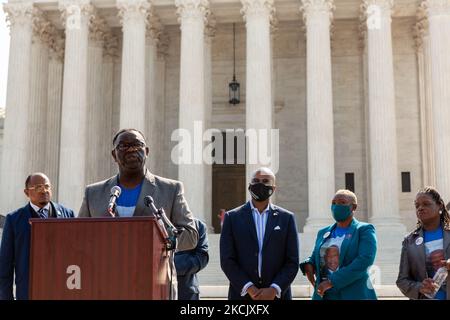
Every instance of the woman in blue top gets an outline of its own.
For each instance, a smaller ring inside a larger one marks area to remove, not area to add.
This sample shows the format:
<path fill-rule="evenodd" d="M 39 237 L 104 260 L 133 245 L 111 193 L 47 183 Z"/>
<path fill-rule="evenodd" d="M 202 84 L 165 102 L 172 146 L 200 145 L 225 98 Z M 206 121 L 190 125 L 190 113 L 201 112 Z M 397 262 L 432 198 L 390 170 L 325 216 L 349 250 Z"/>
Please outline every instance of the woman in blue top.
<path fill-rule="evenodd" d="M 405 237 L 402 246 L 399 273 L 397 281 L 397 285 L 404 295 L 412 299 L 428 299 L 427 295 L 431 298 L 434 291 L 434 286 L 433 277 L 438 269 L 443 267 L 450 271 L 450 216 L 448 211 L 445 206 L 444 202 L 437 190 L 431 187 L 426 187 L 418 192 L 416 196 L 415 202 L 416 213 L 418 220 L 417 226 L 415 230 Z M 440 300 L 450 300 L 450 276 L 446 279 L 433 298 Z"/>
<path fill-rule="evenodd" d="M 368 274 L 368 269 L 373 263 L 376 255 L 377 245 L 374 226 L 367 223 L 360 222 L 353 216 L 357 206 L 357 199 L 355 194 L 348 190 L 338 190 L 332 201 L 331 210 L 335 223 L 320 230 L 317 236 L 314 249 L 311 256 L 300 264 L 300 268 L 314 287 L 313 299 L 336 300 L 377 299 Z"/>

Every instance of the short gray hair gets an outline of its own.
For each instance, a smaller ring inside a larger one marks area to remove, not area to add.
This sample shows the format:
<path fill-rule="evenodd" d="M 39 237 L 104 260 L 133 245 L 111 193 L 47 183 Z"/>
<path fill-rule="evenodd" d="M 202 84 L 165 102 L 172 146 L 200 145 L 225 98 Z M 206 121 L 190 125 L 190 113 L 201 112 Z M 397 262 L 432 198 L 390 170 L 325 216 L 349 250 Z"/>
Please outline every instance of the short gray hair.
<path fill-rule="evenodd" d="M 336 192 L 335 196 L 339 195 L 343 195 L 350 199 L 351 200 L 353 204 L 357 204 L 357 198 L 354 192 L 351 191 L 346 189 L 341 189 Z"/>
<path fill-rule="evenodd" d="M 275 181 L 275 175 L 271 169 L 267 167 L 261 167 L 257 169 L 252 173 L 251 178 L 252 179 L 259 173 L 266 175 L 269 175 L 273 177 L 274 181 Z"/>

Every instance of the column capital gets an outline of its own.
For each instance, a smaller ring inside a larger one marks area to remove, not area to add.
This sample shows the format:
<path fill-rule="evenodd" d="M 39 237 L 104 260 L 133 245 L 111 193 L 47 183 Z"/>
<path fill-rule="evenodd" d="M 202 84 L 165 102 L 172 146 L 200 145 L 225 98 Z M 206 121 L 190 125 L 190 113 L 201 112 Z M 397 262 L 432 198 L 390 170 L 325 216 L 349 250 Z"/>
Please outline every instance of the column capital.
<path fill-rule="evenodd" d="M 175 4 L 177 8 L 178 21 L 181 23 L 181 20 L 186 19 L 197 19 L 201 18 L 206 22 L 206 18 L 209 13 L 209 1 L 205 0 L 175 0 Z"/>
<path fill-rule="evenodd" d="M 9 25 L 12 26 L 16 24 L 31 24 L 31 21 L 34 7 L 32 2 L 30 0 L 29 2 L 11 3 L 4 3 L 3 8 L 6 14 L 6 20 Z"/>
<path fill-rule="evenodd" d="M 75 29 L 80 29 L 81 22 L 81 18 L 85 18 L 90 19 L 90 17 L 94 11 L 94 7 L 91 5 L 90 0 L 60 0 L 58 5 L 59 9 L 62 13 L 63 24 L 68 30 Z"/>
<path fill-rule="evenodd" d="M 272 36 L 275 36 L 277 31 L 278 31 L 279 21 L 275 13 L 272 17 L 272 19 L 270 21 L 270 31 Z"/>
<path fill-rule="evenodd" d="M 364 11 L 365 14 L 369 16 L 371 15 L 374 9 L 372 8 L 377 7 L 378 7 L 380 11 L 380 13 L 385 14 L 391 15 L 392 9 L 394 4 L 394 0 L 363 0 L 361 7 Z"/>
<path fill-rule="evenodd" d="M 367 34 L 367 29 L 373 30 L 381 28 L 381 19 L 383 16 L 391 21 L 391 16 L 393 5 L 393 0 L 363 0 L 360 6 L 360 17 L 359 15 L 360 23 L 359 27 L 360 35 L 360 49 L 364 48 L 364 45 Z"/>
<path fill-rule="evenodd" d="M 51 44 L 50 46 L 49 57 L 58 61 L 63 62 L 64 58 L 65 46 L 65 35 L 63 31 L 57 30 L 56 27 L 53 31 Z"/>
<path fill-rule="evenodd" d="M 303 20 L 306 26 L 309 17 L 319 14 L 324 13 L 329 14 L 330 22 L 330 24 L 333 20 L 333 13 L 335 9 L 334 1 L 332 0 L 302 0 L 301 7 L 300 5 L 300 10 L 303 14 Z"/>
<path fill-rule="evenodd" d="M 446 15 L 450 15 L 450 0 L 424 0 L 423 3 L 425 3 L 427 10 L 429 16 Z"/>
<path fill-rule="evenodd" d="M 151 3 L 146 0 L 117 0 L 118 15 L 120 19 L 122 26 L 126 21 L 135 19 L 140 18 L 147 20 L 151 7 Z"/>
<path fill-rule="evenodd" d="M 33 8 L 32 19 L 33 37 L 49 47 L 51 47 L 54 40 L 53 36 L 56 31 L 56 29 L 52 23 L 48 20 L 44 12 L 37 8 Z"/>
<path fill-rule="evenodd" d="M 118 37 L 109 30 L 105 33 L 104 38 L 104 50 L 103 52 L 104 58 L 113 60 L 118 58 L 119 56 L 119 42 Z"/>
<path fill-rule="evenodd" d="M 428 22 L 426 2 L 422 2 L 417 9 L 416 14 L 416 23 L 413 27 L 413 35 L 415 42 L 416 53 L 420 52 L 423 48 L 423 40 L 428 34 Z"/>
<path fill-rule="evenodd" d="M 270 20 L 272 20 L 274 16 L 275 12 L 274 1 L 272 0 L 241 0 L 242 6 L 241 13 L 244 17 L 244 21 L 248 19 L 248 17 L 253 16 L 268 15 Z"/>
<path fill-rule="evenodd" d="M 206 17 L 205 32 L 204 31 L 206 38 L 211 38 L 215 36 L 216 30 L 217 21 L 215 15 L 210 11 L 209 10 Z"/>
<path fill-rule="evenodd" d="M 105 41 L 106 34 L 109 30 L 108 26 L 104 18 L 100 17 L 95 11 L 95 14 L 91 15 L 89 22 L 89 36 L 90 40 L 96 43 L 102 47 Z"/>
<path fill-rule="evenodd" d="M 367 34 L 367 21 L 366 8 L 364 3 L 363 2 L 360 6 L 359 11 L 359 24 L 358 28 L 359 32 L 359 48 L 362 52 L 363 51 L 365 47 L 365 42 Z"/>
<path fill-rule="evenodd" d="M 148 16 L 147 20 L 146 37 L 147 39 L 151 39 L 156 42 L 160 40 L 159 39 L 163 30 L 163 25 L 161 22 L 160 18 L 151 10 L 150 14 Z"/>

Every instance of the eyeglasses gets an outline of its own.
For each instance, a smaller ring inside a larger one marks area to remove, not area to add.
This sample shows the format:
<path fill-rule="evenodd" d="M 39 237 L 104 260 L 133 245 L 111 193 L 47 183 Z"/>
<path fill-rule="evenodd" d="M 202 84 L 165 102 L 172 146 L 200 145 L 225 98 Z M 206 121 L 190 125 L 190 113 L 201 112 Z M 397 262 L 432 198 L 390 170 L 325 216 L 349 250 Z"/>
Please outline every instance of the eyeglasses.
<path fill-rule="evenodd" d="M 251 181 L 252 184 L 261 183 L 265 184 L 269 184 L 271 183 L 271 179 L 265 178 L 261 179 L 257 178 L 253 178 Z"/>
<path fill-rule="evenodd" d="M 122 143 L 117 145 L 116 148 L 118 150 L 122 152 L 129 150 L 131 147 L 134 151 L 135 150 L 141 149 L 145 147 L 145 144 L 140 142 L 139 143 L 127 144 L 122 144 Z"/>
<path fill-rule="evenodd" d="M 39 185 L 35 185 L 31 187 L 26 188 L 29 190 L 33 190 L 33 189 L 38 192 L 46 191 L 50 191 L 52 188 L 52 186 L 48 184 L 37 184 Z"/>

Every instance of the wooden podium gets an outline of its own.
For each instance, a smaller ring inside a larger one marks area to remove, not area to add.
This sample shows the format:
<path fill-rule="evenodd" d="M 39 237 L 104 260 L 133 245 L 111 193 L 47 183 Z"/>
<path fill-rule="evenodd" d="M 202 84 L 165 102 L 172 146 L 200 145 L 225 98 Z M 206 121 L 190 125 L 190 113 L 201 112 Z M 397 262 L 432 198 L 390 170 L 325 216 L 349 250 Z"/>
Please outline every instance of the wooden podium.
<path fill-rule="evenodd" d="M 169 298 L 169 254 L 165 249 L 163 234 L 154 217 L 116 218 L 99 218 L 43 219 L 30 219 L 31 227 L 30 271 L 30 299 L 93 299 L 97 300 L 118 299 L 146 299 L 161 300 Z"/>

